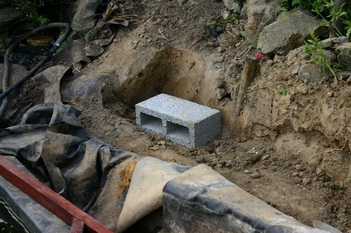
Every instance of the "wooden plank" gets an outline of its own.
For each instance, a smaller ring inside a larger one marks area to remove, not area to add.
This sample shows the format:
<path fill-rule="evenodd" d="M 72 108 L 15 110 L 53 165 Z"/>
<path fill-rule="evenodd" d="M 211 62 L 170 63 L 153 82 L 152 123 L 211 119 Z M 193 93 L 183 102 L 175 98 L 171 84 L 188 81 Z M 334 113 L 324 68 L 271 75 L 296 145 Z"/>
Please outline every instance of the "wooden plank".
<path fill-rule="evenodd" d="M 112 231 L 104 226 L 99 222 L 90 216 L 67 200 L 46 186 L 36 179 L 26 173 L 22 171 L 15 165 L 3 156 L 0 155 L 0 175 L 40 204 L 46 208 L 67 224 L 71 226 L 74 222 L 74 218 L 84 223 L 86 231 L 93 233 L 95 232 L 102 233 L 112 233 Z"/>
<path fill-rule="evenodd" d="M 250 57 L 247 57 L 245 61 L 243 70 L 241 76 L 240 85 L 237 97 L 236 105 L 236 109 L 234 114 L 235 118 L 239 116 L 243 106 L 244 96 L 246 89 L 250 86 L 253 81 L 255 77 L 258 64 L 258 60 L 254 58 Z"/>

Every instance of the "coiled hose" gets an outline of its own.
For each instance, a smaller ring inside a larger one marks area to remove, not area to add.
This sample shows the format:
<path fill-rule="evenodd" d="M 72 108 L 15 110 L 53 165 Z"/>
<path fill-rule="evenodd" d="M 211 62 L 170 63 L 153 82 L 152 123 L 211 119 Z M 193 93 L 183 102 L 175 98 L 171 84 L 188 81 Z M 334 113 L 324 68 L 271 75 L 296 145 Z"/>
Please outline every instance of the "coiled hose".
<path fill-rule="evenodd" d="M 71 30 L 70 24 L 66 23 L 62 23 L 58 22 L 59 23 L 51 23 L 47 25 L 39 27 L 24 35 L 17 41 L 10 46 L 7 50 L 4 57 L 4 70 L 2 87 L 3 91 L 0 95 L 0 101 L 3 100 L 0 109 L 0 120 L 2 119 L 6 110 L 8 103 L 8 95 L 15 89 L 21 85 L 35 74 L 43 64 L 50 60 L 52 56 L 61 45 L 67 38 Z M 23 42 L 29 37 L 42 31 L 52 28 L 62 28 L 65 27 L 65 32 L 57 39 L 53 46 L 48 53 L 44 55 L 40 62 L 31 69 L 26 75 L 9 87 L 10 69 L 10 65 L 9 58 L 10 54 L 13 50 L 15 48 Z"/>

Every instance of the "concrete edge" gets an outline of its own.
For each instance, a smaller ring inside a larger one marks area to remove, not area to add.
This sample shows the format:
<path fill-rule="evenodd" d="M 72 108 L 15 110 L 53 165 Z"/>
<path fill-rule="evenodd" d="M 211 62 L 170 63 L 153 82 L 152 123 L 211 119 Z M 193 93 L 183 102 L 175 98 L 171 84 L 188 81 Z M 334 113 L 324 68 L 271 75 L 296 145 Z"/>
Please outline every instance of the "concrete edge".
<path fill-rule="evenodd" d="M 166 184 L 163 191 L 163 200 L 164 224 L 167 232 L 232 232 L 255 233 L 326 233 L 327 231 L 317 229 L 304 225 L 291 216 L 286 215 L 254 196 L 248 193 L 233 183 L 229 181 L 206 165 L 200 164 L 185 172 Z"/>
<path fill-rule="evenodd" d="M 66 233 L 70 232 L 70 227 L 66 224 L 60 219 L 54 215 L 48 210 L 32 199 L 27 195 L 0 176 L 0 197 L 10 206 L 12 211 L 19 217 L 31 233 L 36 233 L 59 232 Z M 28 174 L 32 174 L 14 157 L 7 157 L 11 162 L 17 165 L 20 169 L 24 171 Z"/>

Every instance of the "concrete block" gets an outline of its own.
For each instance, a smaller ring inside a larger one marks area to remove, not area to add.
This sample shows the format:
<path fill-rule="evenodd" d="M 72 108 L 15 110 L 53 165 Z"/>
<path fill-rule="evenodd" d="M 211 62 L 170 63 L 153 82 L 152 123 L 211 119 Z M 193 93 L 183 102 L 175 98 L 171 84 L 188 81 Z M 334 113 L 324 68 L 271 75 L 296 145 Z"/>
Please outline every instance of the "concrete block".
<path fill-rule="evenodd" d="M 221 128 L 221 119 L 219 111 L 193 102 L 165 94 L 161 94 L 136 104 L 136 121 L 139 128 L 144 131 L 164 136 L 169 140 L 182 145 L 192 148 L 204 145 L 212 141 L 220 134 Z"/>
<path fill-rule="evenodd" d="M 227 180 L 222 176 L 204 164 L 191 168 L 166 184 L 163 190 L 163 203 L 164 225 L 166 232 L 190 233 L 194 232 L 213 232 L 228 233 L 232 232 L 251 233 L 326 233 L 327 231 L 312 228 L 302 224 L 292 217 L 286 215 Z"/>

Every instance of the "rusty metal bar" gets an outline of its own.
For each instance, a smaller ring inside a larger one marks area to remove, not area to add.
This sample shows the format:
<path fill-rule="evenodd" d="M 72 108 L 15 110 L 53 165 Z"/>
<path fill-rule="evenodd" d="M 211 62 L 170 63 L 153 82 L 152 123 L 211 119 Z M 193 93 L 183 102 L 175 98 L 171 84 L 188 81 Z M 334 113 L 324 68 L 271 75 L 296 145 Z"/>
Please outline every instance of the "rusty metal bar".
<path fill-rule="evenodd" d="M 112 233 L 112 231 L 104 226 L 99 222 L 87 214 L 67 200 L 46 186 L 36 179 L 21 170 L 15 165 L 3 156 L 0 155 L 0 175 L 29 196 L 43 206 L 67 224 L 71 226 L 78 227 L 79 223 L 75 221 L 82 221 L 84 230 L 91 233 Z"/>

